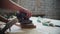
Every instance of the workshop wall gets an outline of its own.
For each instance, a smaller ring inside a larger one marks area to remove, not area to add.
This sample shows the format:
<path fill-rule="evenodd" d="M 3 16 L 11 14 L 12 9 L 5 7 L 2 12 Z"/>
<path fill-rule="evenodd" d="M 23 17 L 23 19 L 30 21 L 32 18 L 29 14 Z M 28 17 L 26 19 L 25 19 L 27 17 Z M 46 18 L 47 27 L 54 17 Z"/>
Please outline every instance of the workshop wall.
<path fill-rule="evenodd" d="M 41 0 L 19 0 L 18 3 L 20 5 L 30 10 L 31 11 L 33 15 L 37 15 L 44 14 L 44 8 L 41 6 L 39 5 L 41 4 L 40 1 Z"/>
<path fill-rule="evenodd" d="M 50 18 L 59 19 L 60 19 L 60 0 L 46 0 L 44 1 L 45 5 L 45 11 L 46 17 Z"/>
<path fill-rule="evenodd" d="M 59 19 L 60 17 L 60 0 L 22 0 L 18 1 L 18 3 L 19 4 L 24 7 L 32 11 L 33 15 L 45 14 L 47 16 L 44 16 L 50 18 Z"/>

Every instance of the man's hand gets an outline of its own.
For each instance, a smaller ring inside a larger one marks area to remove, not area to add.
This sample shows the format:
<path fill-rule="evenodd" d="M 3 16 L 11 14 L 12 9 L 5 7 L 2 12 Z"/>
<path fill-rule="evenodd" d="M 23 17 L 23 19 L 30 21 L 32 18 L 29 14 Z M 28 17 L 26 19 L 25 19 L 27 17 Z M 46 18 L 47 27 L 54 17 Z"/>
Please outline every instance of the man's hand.
<path fill-rule="evenodd" d="M 19 11 L 21 12 L 19 13 L 26 13 L 26 16 L 24 17 L 29 18 L 33 15 L 32 14 L 29 10 L 24 9 Z"/>

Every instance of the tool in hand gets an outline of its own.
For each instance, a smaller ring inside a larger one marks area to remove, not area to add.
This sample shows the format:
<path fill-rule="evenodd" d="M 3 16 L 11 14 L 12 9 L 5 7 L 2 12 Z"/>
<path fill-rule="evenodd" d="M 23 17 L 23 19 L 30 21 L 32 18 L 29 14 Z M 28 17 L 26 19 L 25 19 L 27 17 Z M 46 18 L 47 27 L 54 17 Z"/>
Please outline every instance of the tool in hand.
<path fill-rule="evenodd" d="M 30 19 L 25 17 L 26 15 L 26 13 L 18 13 L 20 14 L 16 13 L 18 14 L 16 15 L 18 19 L 21 26 L 21 28 L 29 28 L 27 29 L 32 28 L 36 28 L 36 26 L 31 22 L 33 21 L 29 20 Z"/>

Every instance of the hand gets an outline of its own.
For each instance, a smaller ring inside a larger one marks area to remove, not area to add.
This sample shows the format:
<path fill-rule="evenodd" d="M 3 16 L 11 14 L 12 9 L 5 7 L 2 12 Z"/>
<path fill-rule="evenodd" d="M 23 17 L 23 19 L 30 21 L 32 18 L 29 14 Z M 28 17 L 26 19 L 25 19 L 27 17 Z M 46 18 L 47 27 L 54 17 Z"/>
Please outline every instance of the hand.
<path fill-rule="evenodd" d="M 22 11 L 22 13 L 26 13 L 27 15 L 24 17 L 29 18 L 33 15 L 32 14 L 29 10 L 22 9 L 24 10 L 20 10 L 20 14 Z"/>

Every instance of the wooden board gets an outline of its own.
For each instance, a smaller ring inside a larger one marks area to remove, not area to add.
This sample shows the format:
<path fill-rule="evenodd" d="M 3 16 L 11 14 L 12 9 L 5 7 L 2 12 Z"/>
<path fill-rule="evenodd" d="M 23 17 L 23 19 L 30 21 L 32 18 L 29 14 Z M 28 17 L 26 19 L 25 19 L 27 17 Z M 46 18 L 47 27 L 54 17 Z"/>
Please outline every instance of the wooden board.
<path fill-rule="evenodd" d="M 34 25 L 36 25 L 36 28 L 34 29 L 21 29 L 21 28 L 14 25 L 12 26 L 10 34 L 60 34 L 60 28 L 58 27 L 53 27 L 47 26 L 43 26 L 42 23 L 38 23 L 37 21 L 37 17 L 32 17 L 31 20 L 33 20 Z M 60 20 L 52 20 L 52 23 L 56 21 L 59 21 L 60 23 Z M 48 20 L 49 20 L 49 19 L 48 18 Z M 58 24 L 59 24 L 59 23 L 58 22 Z"/>

